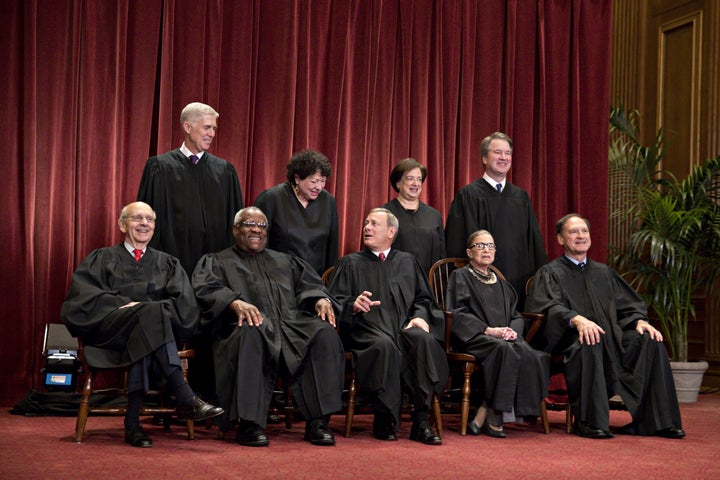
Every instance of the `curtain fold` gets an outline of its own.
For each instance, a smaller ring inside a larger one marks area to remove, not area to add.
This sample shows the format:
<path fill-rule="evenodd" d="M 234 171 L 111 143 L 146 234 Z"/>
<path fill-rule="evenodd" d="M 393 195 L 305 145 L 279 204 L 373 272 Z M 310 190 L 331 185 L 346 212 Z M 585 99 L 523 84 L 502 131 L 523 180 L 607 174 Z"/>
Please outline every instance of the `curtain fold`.
<path fill-rule="evenodd" d="M 496 0 L 483 1 L 401 0 L 195 0 L 148 0 L 142 3 L 110 0 L 13 0 L 0 6 L 7 30 L 0 43 L 8 58 L 7 75 L 0 79 L 7 114 L 0 122 L 11 141 L 9 156 L 3 160 L 7 179 L 0 195 L 9 209 L 0 242 L 13 253 L 0 259 L 0 326 L 5 331 L 0 362 L 16 367 L 0 370 L 0 403 L 18 400 L 30 387 L 40 388 L 42 330 L 46 322 L 56 322 L 74 268 L 93 249 L 121 241 L 116 220 L 121 207 L 135 199 L 142 169 L 148 156 L 178 147 L 183 141 L 178 117 L 184 104 L 200 100 L 219 110 L 219 131 L 210 151 L 235 164 L 248 205 L 261 191 L 285 180 L 285 167 L 293 152 L 307 147 L 324 152 L 334 166 L 327 188 L 337 198 L 342 255 L 359 249 L 361 223 L 368 210 L 395 197 L 387 178 L 395 162 L 410 155 L 429 167 L 423 200 L 446 215 L 456 190 L 483 174 L 478 144 L 493 131 L 506 131 L 515 141 L 511 180 L 530 192 L 551 259 L 559 254 L 554 235 L 554 221 L 569 211 L 581 211 L 593 223 L 594 257 L 604 261 L 607 229 L 607 122 L 609 102 L 610 1 Z"/>

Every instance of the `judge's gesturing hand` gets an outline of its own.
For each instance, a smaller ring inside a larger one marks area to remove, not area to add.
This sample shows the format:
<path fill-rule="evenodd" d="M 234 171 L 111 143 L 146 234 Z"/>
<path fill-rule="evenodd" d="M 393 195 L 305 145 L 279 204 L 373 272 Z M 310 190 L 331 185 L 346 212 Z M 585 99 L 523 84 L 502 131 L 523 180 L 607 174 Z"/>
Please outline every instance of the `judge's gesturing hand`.
<path fill-rule="evenodd" d="M 324 321 L 326 321 L 334 327 L 336 326 L 335 314 L 332 306 L 332 302 L 326 298 L 321 298 L 316 302 L 315 306 L 315 310 L 318 316 Z"/>
<path fill-rule="evenodd" d="M 366 313 L 370 311 L 371 307 L 380 305 L 382 303 L 379 301 L 373 301 L 369 298 L 372 296 L 372 293 L 368 291 L 363 291 L 356 299 L 353 304 L 353 313 L 359 313 L 361 312 Z"/>
<path fill-rule="evenodd" d="M 230 305 L 231 310 L 235 312 L 238 318 L 238 326 L 241 327 L 244 319 L 250 326 L 260 326 L 263 322 L 263 318 L 257 307 L 249 303 L 239 300 L 234 300 Z"/>
<path fill-rule="evenodd" d="M 599 325 L 592 321 L 581 315 L 577 315 L 570 320 L 570 325 L 576 328 L 578 332 L 579 342 L 582 344 L 594 345 L 600 341 L 600 335 L 606 333 Z"/>

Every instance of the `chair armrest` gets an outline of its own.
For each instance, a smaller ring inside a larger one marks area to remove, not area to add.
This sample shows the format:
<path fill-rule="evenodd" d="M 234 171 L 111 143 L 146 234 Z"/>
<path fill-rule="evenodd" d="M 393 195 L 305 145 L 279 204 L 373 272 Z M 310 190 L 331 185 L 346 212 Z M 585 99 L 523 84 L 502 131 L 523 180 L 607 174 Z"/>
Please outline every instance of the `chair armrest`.
<path fill-rule="evenodd" d="M 525 312 L 521 312 L 521 315 L 530 321 L 530 325 L 524 337 L 525 341 L 528 343 L 530 343 L 540 328 L 545 318 L 544 314 L 536 313 Z"/>

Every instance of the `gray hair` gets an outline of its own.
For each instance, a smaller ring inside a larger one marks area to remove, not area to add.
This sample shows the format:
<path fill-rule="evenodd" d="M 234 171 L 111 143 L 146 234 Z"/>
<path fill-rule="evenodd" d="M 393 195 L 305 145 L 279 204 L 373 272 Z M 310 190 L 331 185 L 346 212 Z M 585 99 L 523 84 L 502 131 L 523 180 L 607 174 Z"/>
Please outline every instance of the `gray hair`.
<path fill-rule="evenodd" d="M 399 221 L 397 217 L 389 210 L 385 208 L 379 207 L 378 208 L 374 208 L 369 211 L 368 214 L 377 213 L 385 213 L 387 216 L 387 222 L 389 227 L 392 227 L 399 231 Z"/>
<path fill-rule="evenodd" d="M 208 105 L 198 102 L 194 102 L 185 106 L 182 111 L 180 117 L 180 122 L 182 126 L 186 121 L 192 123 L 199 117 L 207 115 L 212 115 L 216 118 L 219 117 L 219 113 Z"/>
<path fill-rule="evenodd" d="M 264 216 L 267 223 L 267 217 L 261 209 L 257 207 L 253 206 L 249 206 L 244 208 L 240 210 L 235 214 L 233 224 L 237 226 L 240 222 L 240 220 L 245 214 L 258 213 Z"/>

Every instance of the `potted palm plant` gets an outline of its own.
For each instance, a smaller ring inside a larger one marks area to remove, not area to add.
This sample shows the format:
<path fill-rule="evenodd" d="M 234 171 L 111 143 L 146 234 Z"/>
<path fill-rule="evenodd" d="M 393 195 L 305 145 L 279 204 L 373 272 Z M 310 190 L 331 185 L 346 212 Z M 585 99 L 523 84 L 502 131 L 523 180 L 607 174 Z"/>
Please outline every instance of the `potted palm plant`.
<path fill-rule="evenodd" d="M 610 216 L 626 228 L 627 238 L 623 245 L 612 247 L 611 260 L 619 271 L 627 275 L 631 283 L 642 295 L 654 317 L 658 319 L 669 350 L 674 372 L 699 369 L 699 379 L 688 383 L 677 374 L 675 378 L 679 401 L 691 402 L 696 400 L 708 362 L 688 362 L 688 323 L 695 318 L 694 298 L 703 293 L 710 294 L 717 286 L 720 275 L 720 156 L 709 159 L 694 167 L 686 179 L 679 179 L 667 171 L 662 170 L 662 160 L 665 154 L 665 141 L 662 130 L 658 132 L 650 146 L 643 146 L 638 139 L 638 112 L 627 113 L 621 108 L 613 108 L 610 117 L 611 142 L 609 156 L 609 168 L 612 184 L 616 186 L 617 195 L 611 195 Z"/>

